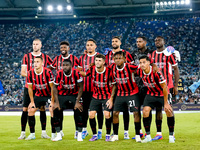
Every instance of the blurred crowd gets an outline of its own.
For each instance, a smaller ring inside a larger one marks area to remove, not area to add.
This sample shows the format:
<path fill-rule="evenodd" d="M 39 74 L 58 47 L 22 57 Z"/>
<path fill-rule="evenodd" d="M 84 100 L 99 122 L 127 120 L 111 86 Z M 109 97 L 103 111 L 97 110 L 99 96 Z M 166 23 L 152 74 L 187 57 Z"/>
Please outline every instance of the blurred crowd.
<path fill-rule="evenodd" d="M 70 20 L 66 21 L 62 20 L 51 22 L 31 22 L 24 23 L 18 22 L 6 24 L 0 24 L 0 79 L 3 85 L 5 92 L 6 93 L 0 96 L 0 105 L 21 105 L 23 97 L 23 88 L 25 80 L 20 74 L 21 68 L 21 62 L 24 54 L 32 51 L 32 43 L 33 39 L 38 38 L 42 40 L 43 47 L 42 48 L 42 52 L 49 55 L 53 59 L 60 54 L 59 45 L 60 41 L 69 41 L 70 45 L 70 53 L 78 57 L 79 58 L 84 52 L 87 39 L 92 38 L 97 41 L 97 52 L 104 53 L 105 49 L 108 48 L 112 49 L 111 42 L 113 36 L 120 36 L 122 40 L 122 48 L 130 52 L 137 51 L 136 42 L 136 38 L 139 36 L 146 36 L 148 39 L 148 47 L 153 50 L 155 49 L 154 40 L 156 36 L 160 35 L 164 37 L 166 42 L 166 46 L 172 46 L 181 53 L 181 62 L 179 62 L 180 76 L 183 79 L 184 91 L 180 92 L 177 98 L 179 99 L 179 103 L 200 103 L 200 88 L 198 88 L 194 94 L 187 88 L 200 78 L 200 42 L 200 16 L 190 16 L 186 17 L 171 17 L 139 18 L 104 19 L 86 20 Z"/>

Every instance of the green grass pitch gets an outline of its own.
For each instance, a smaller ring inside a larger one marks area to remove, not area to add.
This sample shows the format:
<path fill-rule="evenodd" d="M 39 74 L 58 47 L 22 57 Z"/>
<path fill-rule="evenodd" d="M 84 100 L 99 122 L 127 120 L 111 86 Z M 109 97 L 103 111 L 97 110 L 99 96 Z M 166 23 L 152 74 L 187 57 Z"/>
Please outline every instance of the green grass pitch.
<path fill-rule="evenodd" d="M 20 136 L 20 116 L 0 116 L 0 150 L 30 150 L 28 149 L 35 150 L 67 150 L 76 149 L 85 150 L 83 149 L 91 150 L 95 150 L 99 149 L 106 150 L 113 150 L 136 149 L 134 150 L 142 149 L 146 149 L 150 150 L 151 149 L 156 150 L 154 149 L 165 150 L 179 150 L 177 149 L 184 150 L 186 149 L 191 150 L 200 150 L 200 113 L 192 113 L 188 114 L 176 114 L 175 117 L 176 122 L 175 127 L 175 131 L 176 143 L 172 144 L 173 143 L 168 143 L 168 129 L 166 121 L 166 117 L 164 113 L 162 130 L 164 139 L 159 141 L 154 141 L 150 143 L 136 143 L 135 140 L 129 139 L 131 140 L 123 140 L 123 122 L 122 115 L 120 115 L 119 140 L 115 142 L 105 142 L 105 124 L 103 127 L 103 139 L 98 141 L 88 142 L 92 135 L 91 130 L 88 123 L 88 128 L 89 134 L 83 142 L 77 142 L 74 138 L 74 132 L 75 130 L 74 125 L 74 121 L 72 116 L 64 116 L 64 125 L 63 130 L 65 135 L 62 141 L 54 142 L 48 139 L 41 139 L 41 130 L 39 118 L 40 117 L 36 116 L 36 139 L 31 141 L 20 140 L 16 139 Z M 133 115 L 130 115 L 130 122 L 129 133 L 131 139 L 135 134 L 134 130 Z M 151 133 L 152 139 L 156 135 L 155 119 L 153 114 L 151 129 Z M 47 131 L 48 135 L 51 135 L 50 124 L 50 118 L 51 117 L 47 116 Z M 29 129 L 27 125 L 26 132 L 26 136 L 30 135 L 29 134 Z M 144 127 L 143 130 L 144 133 Z"/>

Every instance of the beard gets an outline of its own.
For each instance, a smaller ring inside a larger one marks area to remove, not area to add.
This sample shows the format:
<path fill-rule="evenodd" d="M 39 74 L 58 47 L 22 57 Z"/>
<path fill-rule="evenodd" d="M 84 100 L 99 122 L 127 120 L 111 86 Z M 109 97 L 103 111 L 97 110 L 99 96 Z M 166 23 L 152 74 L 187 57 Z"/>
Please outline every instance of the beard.
<path fill-rule="evenodd" d="M 117 46 L 113 46 L 112 45 L 113 49 L 118 49 L 120 47 L 116 45 Z"/>

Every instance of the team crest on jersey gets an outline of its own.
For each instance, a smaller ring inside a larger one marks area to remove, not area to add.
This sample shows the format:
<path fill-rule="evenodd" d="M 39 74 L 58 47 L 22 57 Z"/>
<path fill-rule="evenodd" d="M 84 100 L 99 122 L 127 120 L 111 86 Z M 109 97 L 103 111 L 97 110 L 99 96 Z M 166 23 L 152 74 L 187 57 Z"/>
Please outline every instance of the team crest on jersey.
<path fill-rule="evenodd" d="M 163 60 L 165 60 L 165 56 L 163 56 Z"/>

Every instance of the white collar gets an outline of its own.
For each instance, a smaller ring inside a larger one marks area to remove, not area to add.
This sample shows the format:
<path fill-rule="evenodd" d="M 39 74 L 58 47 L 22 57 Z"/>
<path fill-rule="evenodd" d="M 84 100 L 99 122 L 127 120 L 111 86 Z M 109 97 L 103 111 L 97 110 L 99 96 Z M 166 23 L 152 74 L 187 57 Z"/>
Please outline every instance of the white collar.
<path fill-rule="evenodd" d="M 61 55 L 63 59 L 68 59 L 70 57 L 70 53 L 67 57 L 63 57 L 63 55 Z"/>
<path fill-rule="evenodd" d="M 63 72 L 66 77 L 70 77 L 72 73 L 72 68 L 71 71 L 70 75 L 66 75 L 64 71 L 63 69 Z"/>
<path fill-rule="evenodd" d="M 152 66 L 150 66 L 150 70 L 149 73 L 146 74 L 143 70 L 143 73 L 146 75 L 150 75 L 152 70 Z"/>
<path fill-rule="evenodd" d="M 98 74 L 101 74 L 105 72 L 106 68 L 104 65 L 104 70 L 102 72 L 98 72 L 96 66 L 95 69 Z"/>
<path fill-rule="evenodd" d="M 92 57 L 96 55 L 97 53 L 96 51 L 95 54 L 91 55 L 86 54 L 90 57 Z"/>
<path fill-rule="evenodd" d="M 124 69 L 125 65 L 125 62 L 124 65 L 120 70 L 117 66 L 116 64 L 116 66 L 117 70 L 122 71 Z"/>
<path fill-rule="evenodd" d="M 159 54 L 163 53 L 164 50 L 160 52 L 159 53 L 156 49 L 156 53 Z"/>
<path fill-rule="evenodd" d="M 34 71 L 36 75 L 41 75 L 43 72 L 43 66 L 42 69 L 41 73 L 37 74 L 35 70 L 34 68 Z"/>
<path fill-rule="evenodd" d="M 33 52 L 30 53 L 34 56 L 39 56 L 43 53 L 40 52 L 40 54 L 36 55 L 33 54 Z"/>
<path fill-rule="evenodd" d="M 113 51 L 112 51 L 113 54 L 117 53 Z M 122 49 L 119 50 L 122 51 Z"/>

